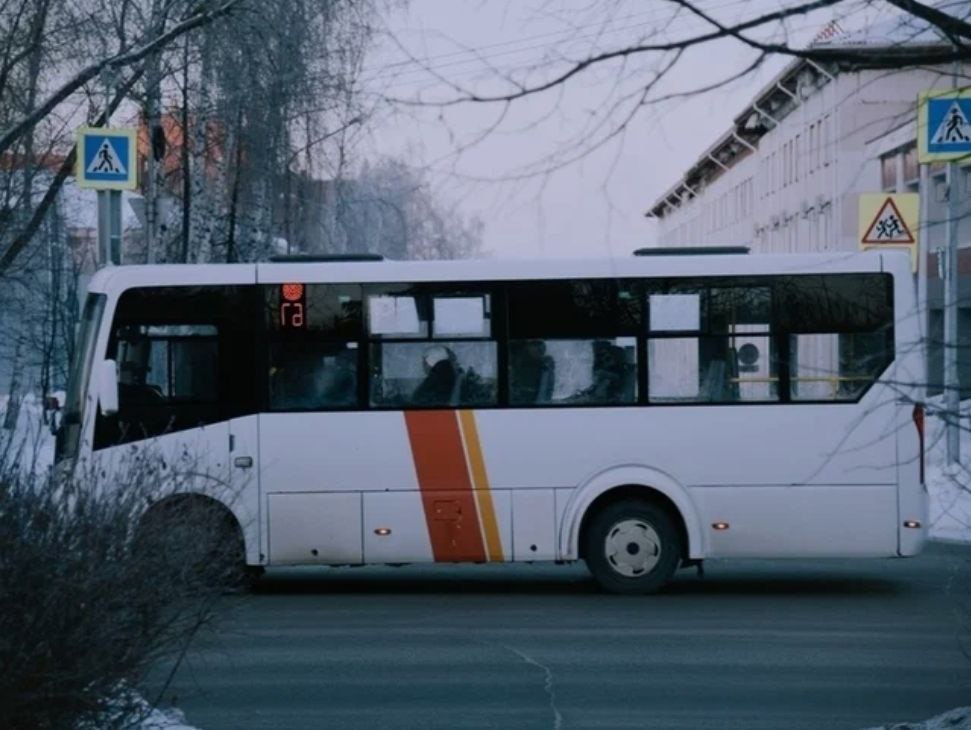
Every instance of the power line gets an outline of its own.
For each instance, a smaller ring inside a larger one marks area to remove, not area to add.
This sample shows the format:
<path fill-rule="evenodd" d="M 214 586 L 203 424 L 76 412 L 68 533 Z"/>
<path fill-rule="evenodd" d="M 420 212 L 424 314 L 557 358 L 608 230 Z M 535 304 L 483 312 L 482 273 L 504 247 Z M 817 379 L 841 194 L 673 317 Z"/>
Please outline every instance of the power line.
<path fill-rule="evenodd" d="M 551 38 L 558 38 L 562 41 L 579 41 L 618 33 L 649 25 L 659 19 L 669 22 L 673 20 L 679 15 L 688 12 L 677 7 L 673 12 L 667 15 L 660 15 L 655 12 L 639 12 L 613 19 L 602 25 L 588 24 L 565 30 L 556 31 L 494 44 L 431 56 L 421 59 L 414 58 L 385 65 L 362 69 L 362 81 L 368 82 L 385 76 L 397 76 L 391 69 L 410 66 L 417 67 L 398 73 L 403 74 L 432 71 L 467 64 L 471 62 L 485 62 L 498 58 L 541 48 L 551 49 L 560 43 L 556 42 L 538 45 L 534 41 Z M 732 0 L 721 4 L 712 6 L 708 10 L 722 10 L 726 8 L 748 4 L 750 0 Z M 609 28 L 619 22 L 646 16 L 651 19 L 628 26 L 617 28 Z M 695 15 L 683 21 L 692 26 L 708 23 Z M 510 46 L 515 45 L 520 47 L 494 54 L 483 54 L 483 51 Z M 460 60 L 439 64 L 431 63 L 438 60 L 459 57 Z M 578 36 L 576 32 L 591 29 L 599 30 Z M 373 74 L 369 78 L 365 75 L 369 73 Z"/>
<path fill-rule="evenodd" d="M 485 56 L 475 56 L 458 61 L 430 66 L 421 66 L 419 60 L 415 60 L 410 63 L 419 67 L 399 72 L 377 73 L 369 77 L 363 77 L 359 80 L 361 84 L 368 84 L 385 78 L 400 84 L 415 85 L 427 80 L 433 83 L 441 83 L 433 77 L 437 71 L 478 62 L 484 64 L 476 68 L 464 70 L 454 75 L 450 75 L 450 79 L 468 78 L 481 73 L 501 73 L 508 74 L 533 70 L 537 64 L 517 64 L 495 69 L 489 67 L 486 62 L 502 57 L 540 49 L 544 47 L 533 45 Z M 572 36 L 565 39 L 571 41 L 582 40 L 630 30 L 650 24 L 646 22 L 601 33 L 589 34 L 585 36 Z M 696 16 L 692 16 L 678 25 L 682 29 L 686 27 L 690 29 L 710 25 L 707 21 Z M 815 22 L 798 25 L 786 24 L 787 30 L 794 31 L 817 27 L 819 23 Z M 747 0 L 737 0 L 713 7 L 718 9 L 747 4 Z M 464 54 L 475 54 L 478 49 L 471 49 Z M 545 44 L 546 49 L 553 48 L 555 44 Z M 666 20 L 674 20 L 673 15 Z"/>

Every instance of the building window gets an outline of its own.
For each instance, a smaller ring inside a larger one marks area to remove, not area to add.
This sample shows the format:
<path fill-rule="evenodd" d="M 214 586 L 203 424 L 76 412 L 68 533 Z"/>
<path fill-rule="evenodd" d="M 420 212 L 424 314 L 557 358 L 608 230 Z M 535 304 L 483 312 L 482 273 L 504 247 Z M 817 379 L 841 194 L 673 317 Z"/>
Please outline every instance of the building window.
<path fill-rule="evenodd" d="M 815 124 L 811 124 L 808 129 L 808 144 L 807 165 L 810 175 L 814 170 L 814 163 L 813 165 L 815 150 Z"/>
<path fill-rule="evenodd" d="M 903 179 L 905 183 L 910 183 L 919 180 L 919 168 L 917 154 L 916 145 L 912 145 L 904 151 L 903 162 Z"/>
<path fill-rule="evenodd" d="M 822 165 L 827 166 L 830 164 L 832 152 L 830 144 L 831 140 L 831 119 L 830 115 L 826 115 L 822 121 Z"/>
<path fill-rule="evenodd" d="M 801 148 L 800 144 L 801 140 L 801 136 L 797 134 L 795 138 L 794 147 L 793 170 L 793 182 L 799 182 L 799 162 L 801 155 Z"/>
<path fill-rule="evenodd" d="M 880 157 L 881 175 L 881 188 L 885 191 L 891 192 L 896 189 L 897 167 L 897 152 L 891 152 Z"/>

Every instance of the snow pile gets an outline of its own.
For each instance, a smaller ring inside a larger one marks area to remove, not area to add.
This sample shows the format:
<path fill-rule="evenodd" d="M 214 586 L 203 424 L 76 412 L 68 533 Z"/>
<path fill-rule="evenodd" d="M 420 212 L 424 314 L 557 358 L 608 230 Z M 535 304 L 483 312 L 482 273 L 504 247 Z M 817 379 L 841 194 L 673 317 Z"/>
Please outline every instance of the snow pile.
<path fill-rule="evenodd" d="M 36 473 L 42 474 L 53 464 L 55 440 L 48 424 L 43 422 L 43 400 L 33 392 L 24 395 L 21 402 L 14 430 L 4 429 L 9 398 L 6 394 L 0 395 L 0 450 L 8 454 L 17 453 L 19 462 L 25 466 L 32 466 Z M 64 403 L 64 392 L 55 392 L 60 403 Z"/>
<path fill-rule="evenodd" d="M 183 712 L 175 707 L 164 710 L 151 707 L 147 701 L 139 696 L 135 698 L 135 710 L 134 715 L 137 723 L 133 727 L 139 730 L 198 730 L 187 724 Z"/>
<path fill-rule="evenodd" d="M 971 707 L 961 707 L 949 711 L 922 722 L 909 722 L 895 723 L 877 728 L 870 728 L 866 730 L 971 730 Z"/>
<path fill-rule="evenodd" d="M 927 417 L 926 483 L 930 497 L 930 534 L 932 538 L 952 541 L 971 542 L 971 429 L 962 421 L 960 452 L 961 459 L 959 464 L 946 465 L 946 444 L 944 422 L 938 417 Z M 964 410 L 968 405 L 967 401 L 962 405 Z"/>
<path fill-rule="evenodd" d="M 98 730 L 102 727 L 123 727 L 129 730 L 199 730 L 187 724 L 183 713 L 174 707 L 164 710 L 152 707 L 140 694 L 129 688 L 119 690 L 116 707 L 103 713 L 97 721 L 80 723 L 74 730 Z"/>

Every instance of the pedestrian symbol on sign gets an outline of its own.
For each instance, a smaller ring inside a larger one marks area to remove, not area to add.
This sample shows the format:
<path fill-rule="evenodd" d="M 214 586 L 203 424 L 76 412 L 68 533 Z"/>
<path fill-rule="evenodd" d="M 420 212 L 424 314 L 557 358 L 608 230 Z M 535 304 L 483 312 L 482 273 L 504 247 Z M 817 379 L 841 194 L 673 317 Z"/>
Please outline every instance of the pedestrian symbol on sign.
<path fill-rule="evenodd" d="M 933 162 L 958 160 L 971 155 L 971 87 L 963 89 L 931 90 L 919 94 L 917 133 L 919 163 L 925 164 Z"/>
<path fill-rule="evenodd" d="M 931 140 L 931 144 L 937 145 L 962 143 L 971 141 L 971 125 L 957 101 L 954 101 L 949 108 L 939 125 Z"/>
<path fill-rule="evenodd" d="M 127 171 L 119 156 L 110 142 L 108 138 L 105 138 L 87 168 L 87 173 L 113 173 L 121 175 L 126 175 Z"/>
<path fill-rule="evenodd" d="M 913 244 L 915 240 L 892 198 L 888 197 L 881 207 L 861 240 L 865 244 Z"/>

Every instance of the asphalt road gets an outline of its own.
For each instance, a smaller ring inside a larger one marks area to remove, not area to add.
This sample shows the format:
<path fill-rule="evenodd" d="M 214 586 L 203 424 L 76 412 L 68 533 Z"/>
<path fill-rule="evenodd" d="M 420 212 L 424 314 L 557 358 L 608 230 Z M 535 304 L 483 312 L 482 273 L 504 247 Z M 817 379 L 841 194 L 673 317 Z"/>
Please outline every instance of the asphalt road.
<path fill-rule="evenodd" d="M 582 566 L 489 566 L 332 569 L 274 572 L 257 594 L 226 598 L 227 611 L 216 632 L 203 637 L 181 666 L 163 699 L 184 709 L 189 723 L 205 730 L 256 728 L 861 728 L 897 721 L 922 719 L 971 702 L 971 548 L 932 543 L 922 556 L 906 560 L 854 561 L 709 561 L 705 579 L 685 570 L 661 596 L 630 598 L 600 594 Z"/>

